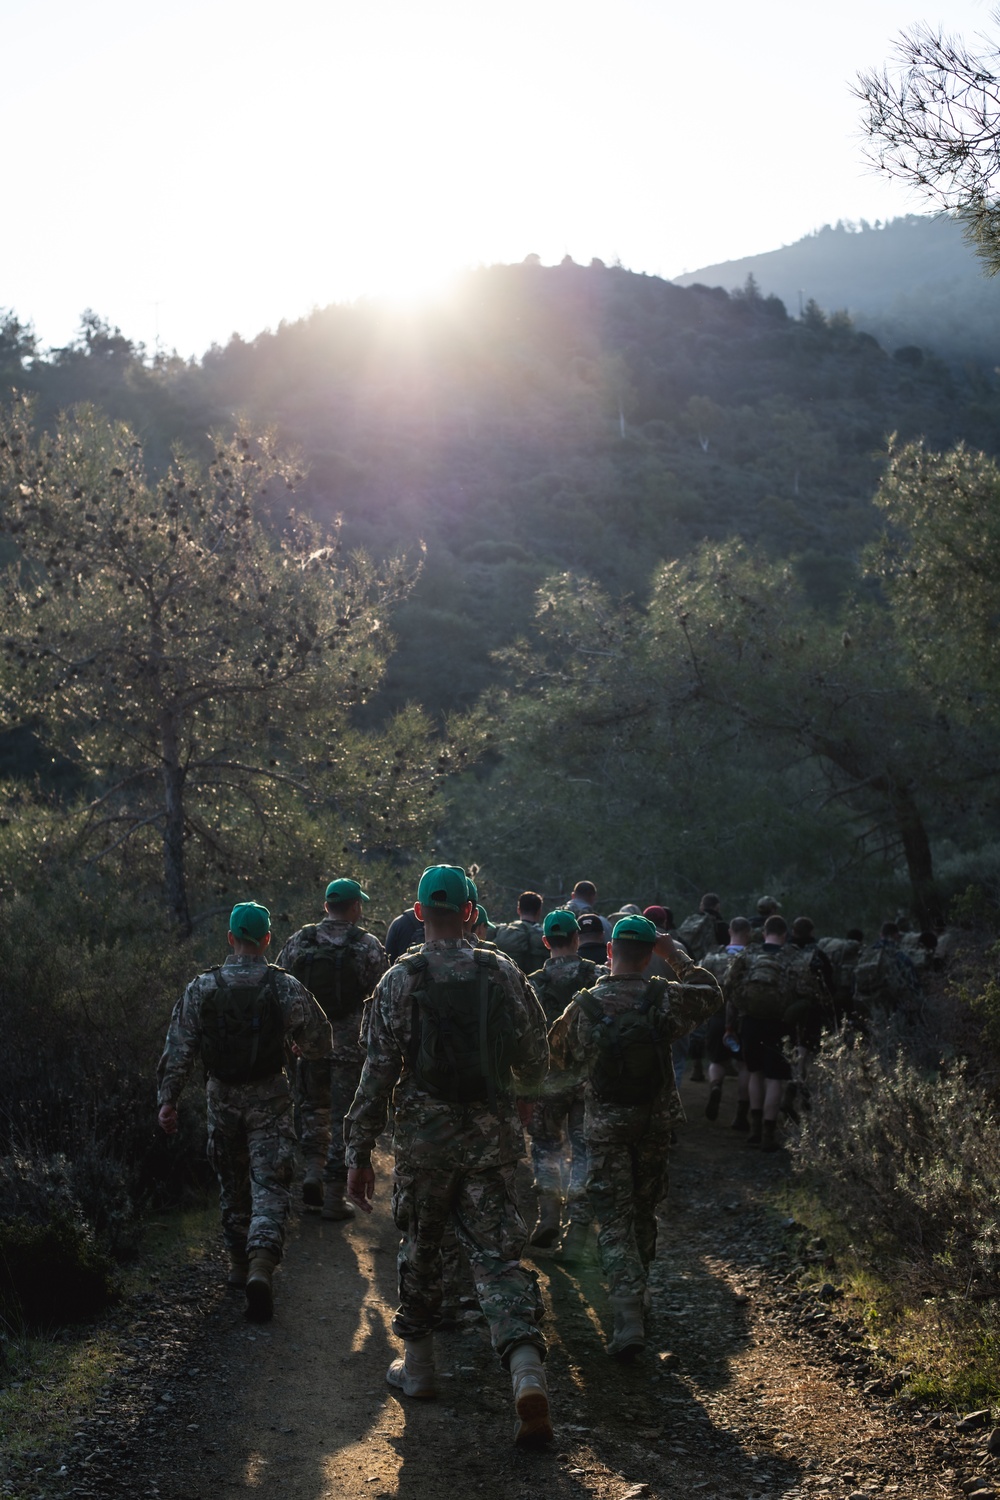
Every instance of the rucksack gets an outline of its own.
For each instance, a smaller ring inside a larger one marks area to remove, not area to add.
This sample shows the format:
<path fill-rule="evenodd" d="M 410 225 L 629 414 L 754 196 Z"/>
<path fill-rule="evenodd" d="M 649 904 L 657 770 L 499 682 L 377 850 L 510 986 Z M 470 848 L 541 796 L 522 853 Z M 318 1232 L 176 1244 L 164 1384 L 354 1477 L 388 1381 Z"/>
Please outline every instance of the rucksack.
<path fill-rule="evenodd" d="M 685 918 L 677 932 L 677 939 L 697 963 L 712 949 L 716 946 L 716 927 L 717 917 L 710 913 L 696 913 Z"/>
<path fill-rule="evenodd" d="M 545 946 L 541 926 L 519 918 L 514 922 L 500 925 L 497 930 L 495 941 L 498 948 L 515 962 L 526 976 L 544 965 L 548 957 L 548 950 Z"/>
<path fill-rule="evenodd" d="M 549 974 L 547 965 L 529 976 L 529 981 L 545 1013 L 547 1021 L 550 1026 L 556 1021 L 579 990 L 594 985 L 598 966 L 588 959 L 577 959 L 575 967 L 559 975 Z"/>
<path fill-rule="evenodd" d="M 799 976 L 796 971 L 796 966 L 785 954 L 785 949 L 776 945 L 765 945 L 746 949 L 746 971 L 736 999 L 737 1006 L 741 1013 L 760 1021 L 777 1022 L 783 1019 L 787 1010 L 796 1000 L 799 987 Z"/>
<path fill-rule="evenodd" d="M 222 981 L 220 967 L 209 970 L 215 981 L 215 989 L 203 998 L 201 1008 L 201 1056 L 208 1074 L 227 1084 L 243 1084 L 274 1076 L 282 1071 L 284 1064 L 284 1018 L 275 985 L 276 968 L 269 965 L 267 975 L 258 984 L 229 984 Z"/>
<path fill-rule="evenodd" d="M 827 956 L 831 963 L 834 1001 L 841 1007 L 849 1005 L 854 993 L 854 975 L 862 944 L 857 940 L 848 938 L 829 937 L 819 939 L 818 946 Z"/>
<path fill-rule="evenodd" d="M 576 1002 L 593 1025 L 592 1037 L 595 1044 L 589 1075 L 590 1090 L 598 1101 L 622 1105 L 650 1103 L 662 1092 L 672 1074 L 671 1041 L 659 1003 L 667 992 L 666 980 L 655 978 L 648 981 L 647 990 L 641 1005 L 614 1015 L 607 1014 L 600 1000 L 593 991 L 584 989 L 575 996 Z"/>
<path fill-rule="evenodd" d="M 878 1006 L 891 1007 L 912 995 L 913 989 L 904 966 L 905 958 L 895 950 L 881 944 L 875 944 L 862 950 L 854 970 L 854 996 L 866 1007 Z"/>
<path fill-rule="evenodd" d="M 710 950 L 701 958 L 701 966 L 707 969 L 722 984 L 726 977 L 735 955 L 731 954 L 725 946 Z"/>
<path fill-rule="evenodd" d="M 466 978 L 432 978 L 426 954 L 405 955 L 399 962 L 417 981 L 411 993 L 412 1021 L 407 1063 L 418 1087 L 440 1100 L 453 1103 L 487 1102 L 492 1113 L 496 1113 L 498 1096 L 510 1094 L 512 1065 L 516 1054 L 516 1038 L 512 1026 L 510 997 L 498 980 L 499 964 L 495 953 L 481 948 L 470 951 L 476 970 Z"/>
<path fill-rule="evenodd" d="M 362 956 L 365 948 L 363 930 L 353 925 L 348 926 L 344 943 L 328 943 L 317 939 L 317 925 L 308 925 L 301 933 L 308 945 L 291 966 L 291 972 L 314 996 L 331 1023 L 345 1019 L 358 1011 L 367 997 L 368 986 L 360 977 Z"/>

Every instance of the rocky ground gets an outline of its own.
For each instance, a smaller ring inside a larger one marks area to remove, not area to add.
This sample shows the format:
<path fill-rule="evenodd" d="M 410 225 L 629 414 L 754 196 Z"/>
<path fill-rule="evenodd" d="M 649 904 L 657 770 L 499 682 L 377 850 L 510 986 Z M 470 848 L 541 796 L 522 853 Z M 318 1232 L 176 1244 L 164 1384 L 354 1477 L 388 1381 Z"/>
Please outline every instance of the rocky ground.
<path fill-rule="evenodd" d="M 69 1452 L 40 1455 L 34 1474 L 0 1481 L 0 1496 L 201 1499 L 247 1492 L 296 1500 L 474 1497 L 519 1500 L 688 1495 L 713 1500 L 764 1500 L 885 1495 L 904 1500 L 972 1494 L 987 1500 L 1000 1476 L 989 1415 L 935 1412 L 906 1398 L 906 1374 L 876 1367 L 861 1329 L 842 1314 L 835 1270 L 823 1245 L 764 1205 L 789 1171 L 785 1152 L 763 1157 L 727 1128 L 728 1107 L 715 1125 L 704 1121 L 704 1089 L 686 1083 L 687 1124 L 676 1149 L 655 1272 L 650 1344 L 635 1366 L 621 1367 L 602 1352 L 609 1312 L 598 1273 L 564 1270 L 550 1258 L 535 1261 L 548 1308 L 549 1374 L 557 1441 L 542 1455 L 514 1450 L 508 1377 L 499 1369 L 477 1314 L 437 1340 L 441 1395 L 436 1403 L 406 1403 L 386 1386 L 383 1373 L 398 1347 L 390 1331 L 396 1238 L 388 1212 L 388 1162 L 383 1161 L 374 1218 L 341 1226 L 304 1213 L 295 1220 L 278 1282 L 276 1319 L 263 1327 L 245 1322 L 242 1298 L 222 1289 L 222 1258 L 208 1260 L 146 1290 L 119 1323 L 128 1363 L 80 1422 Z"/>

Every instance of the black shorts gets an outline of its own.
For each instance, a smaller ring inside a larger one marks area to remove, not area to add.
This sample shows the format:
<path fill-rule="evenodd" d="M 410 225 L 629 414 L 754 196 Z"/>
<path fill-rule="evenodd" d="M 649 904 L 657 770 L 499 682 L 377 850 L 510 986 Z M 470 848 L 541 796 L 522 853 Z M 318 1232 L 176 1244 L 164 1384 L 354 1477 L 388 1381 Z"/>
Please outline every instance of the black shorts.
<path fill-rule="evenodd" d="M 791 1066 L 784 1054 L 783 1045 L 784 1035 L 781 1023 L 765 1022 L 749 1016 L 742 1016 L 740 1027 L 740 1034 L 742 1061 L 750 1072 L 761 1072 L 766 1079 L 788 1081 L 792 1076 Z"/>

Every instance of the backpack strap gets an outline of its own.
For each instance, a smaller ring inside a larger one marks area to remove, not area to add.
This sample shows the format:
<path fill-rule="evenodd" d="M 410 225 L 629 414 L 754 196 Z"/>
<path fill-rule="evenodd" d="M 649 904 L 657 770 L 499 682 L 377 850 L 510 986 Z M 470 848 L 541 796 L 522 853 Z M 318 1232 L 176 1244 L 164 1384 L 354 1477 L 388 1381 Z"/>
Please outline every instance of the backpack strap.
<path fill-rule="evenodd" d="M 600 1002 L 590 989 L 584 988 L 577 992 L 573 997 L 574 1001 L 580 1008 L 591 1023 L 596 1025 L 605 1018 L 606 1013 Z"/>
<path fill-rule="evenodd" d="M 477 1000 L 479 1015 L 479 1031 L 480 1063 L 483 1075 L 487 1083 L 489 1110 L 494 1115 L 498 1114 L 496 1083 L 490 1063 L 488 1027 L 489 996 L 491 977 L 491 971 L 499 971 L 499 964 L 495 953 L 489 950 L 478 948 L 473 951 L 474 961 L 478 969 L 478 985 Z"/>
<path fill-rule="evenodd" d="M 419 1010 L 416 994 L 419 984 L 414 983 L 410 989 L 411 1011 L 410 1037 L 407 1052 L 407 1062 L 410 1069 L 414 1070 L 419 1050 L 420 1026 Z M 403 967 L 411 978 L 415 979 L 428 968 L 429 962 L 426 955 L 421 952 L 405 955 L 398 960 L 399 965 Z"/>

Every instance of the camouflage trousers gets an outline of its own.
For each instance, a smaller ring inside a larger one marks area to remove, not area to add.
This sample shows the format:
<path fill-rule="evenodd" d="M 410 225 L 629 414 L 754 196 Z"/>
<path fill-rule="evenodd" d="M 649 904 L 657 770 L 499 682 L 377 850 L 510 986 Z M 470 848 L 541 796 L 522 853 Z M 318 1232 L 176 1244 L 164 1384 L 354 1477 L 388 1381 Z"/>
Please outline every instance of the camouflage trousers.
<path fill-rule="evenodd" d="M 298 1058 L 296 1072 L 296 1088 L 299 1122 L 299 1144 L 306 1162 L 324 1161 L 324 1180 L 346 1186 L 347 1170 L 344 1157 L 343 1120 L 353 1102 L 364 1061 L 360 1052 L 357 1060 L 347 1060 L 337 1057 L 315 1061 Z"/>
<path fill-rule="evenodd" d="M 449 1224 L 469 1261 L 480 1306 L 489 1326 L 493 1347 L 506 1365 L 511 1350 L 524 1341 L 534 1344 L 544 1356 L 545 1344 L 539 1326 L 543 1310 L 535 1274 L 519 1262 L 527 1231 L 513 1195 L 514 1166 L 492 1167 L 473 1172 L 422 1167 L 413 1169 L 398 1161 L 393 1178 L 392 1213 L 402 1237 L 397 1260 L 400 1304 L 393 1320 L 393 1330 L 404 1339 L 418 1339 L 432 1333 L 440 1319 L 442 1300 L 442 1247 Z"/>
<path fill-rule="evenodd" d="M 648 1268 L 655 1255 L 657 1232 L 656 1207 L 666 1194 L 668 1179 L 668 1139 L 656 1131 L 629 1143 L 589 1142 L 588 1192 L 598 1226 L 598 1241 L 603 1269 L 611 1295 L 622 1296 L 644 1292 Z"/>
<path fill-rule="evenodd" d="M 267 1249 L 280 1257 L 290 1205 L 289 1185 L 293 1175 L 295 1148 L 291 1095 L 287 1092 L 275 1094 L 271 1083 L 265 1087 L 250 1085 L 217 1088 L 209 1087 L 207 1099 L 208 1138 L 206 1154 L 218 1177 L 223 1235 L 228 1251 L 241 1257 L 256 1249 Z"/>
<path fill-rule="evenodd" d="M 552 1193 L 565 1200 L 568 1221 L 589 1225 L 594 1217 L 587 1190 L 588 1154 L 583 1128 L 585 1111 L 582 1097 L 563 1096 L 538 1101 L 533 1105 L 527 1128 L 531 1143 L 531 1153 L 535 1188 L 538 1193 Z M 570 1149 L 569 1167 L 567 1172 L 564 1156 L 567 1137 Z"/>

